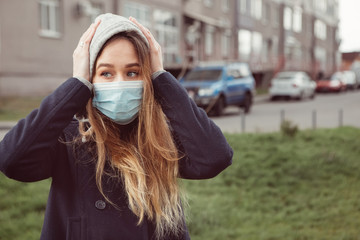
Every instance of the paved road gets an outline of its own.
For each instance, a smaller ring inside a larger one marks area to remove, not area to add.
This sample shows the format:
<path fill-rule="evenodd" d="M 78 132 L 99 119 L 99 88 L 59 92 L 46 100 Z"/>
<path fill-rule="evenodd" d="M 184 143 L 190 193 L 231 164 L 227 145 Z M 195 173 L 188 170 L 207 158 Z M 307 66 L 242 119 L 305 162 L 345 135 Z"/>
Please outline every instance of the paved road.
<path fill-rule="evenodd" d="M 0 140 L 3 139 L 3 138 L 8 131 L 15 123 L 13 122 L 0 122 Z"/>
<path fill-rule="evenodd" d="M 5 130 L 0 130 L 0 140 L 3 139 L 4 136 L 6 132 Z"/>
<path fill-rule="evenodd" d="M 247 132 L 268 132 L 279 131 L 281 119 L 281 111 L 284 111 L 284 118 L 290 120 L 299 126 L 300 129 L 304 129 L 316 127 L 319 128 L 332 128 L 341 125 L 347 125 L 360 127 L 360 91 L 355 91 L 339 94 L 318 94 L 314 100 L 305 100 L 301 101 L 291 100 L 290 101 L 282 100 L 271 102 L 266 98 L 260 98 L 253 107 L 251 113 L 245 116 L 245 124 L 242 123 L 242 112 L 239 108 L 233 107 L 229 107 L 225 112 L 225 116 L 219 117 L 211 117 L 213 120 L 224 132 L 235 133 L 243 132 L 243 128 Z M 0 128 L 0 138 L 1 140 L 7 131 Z M 314 126 L 313 111 L 316 111 L 316 120 Z M 342 121 L 339 120 L 339 111 L 342 110 Z M 7 123 L 9 127 L 13 123 Z"/>
<path fill-rule="evenodd" d="M 300 101 L 292 100 L 287 101 L 283 99 L 272 102 L 267 98 L 262 101 L 258 102 L 254 105 L 250 114 L 245 116 L 245 124 L 242 123 L 241 112 L 240 108 L 231 107 L 226 110 L 224 117 L 211 117 L 214 121 L 223 131 L 232 133 L 241 132 L 245 129 L 245 132 L 268 132 L 279 131 L 282 116 L 280 112 L 284 111 L 284 118 L 293 122 L 301 129 L 314 128 L 332 128 L 341 125 L 347 125 L 360 127 L 360 91 L 354 91 L 340 94 L 318 94 L 313 101 L 308 99 Z M 340 111 L 342 111 L 342 121 L 341 116 Z M 313 115 L 315 110 L 316 116 Z"/>

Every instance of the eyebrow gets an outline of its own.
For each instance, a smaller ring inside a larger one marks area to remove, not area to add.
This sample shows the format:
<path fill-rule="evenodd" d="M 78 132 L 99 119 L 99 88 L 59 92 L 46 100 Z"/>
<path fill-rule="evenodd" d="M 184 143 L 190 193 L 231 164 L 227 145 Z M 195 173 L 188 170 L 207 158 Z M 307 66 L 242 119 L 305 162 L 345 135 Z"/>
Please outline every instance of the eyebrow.
<path fill-rule="evenodd" d="M 97 67 L 98 70 L 100 67 L 107 67 L 114 68 L 114 65 L 113 64 L 105 63 L 100 63 Z"/>
<path fill-rule="evenodd" d="M 109 63 L 100 63 L 97 67 L 98 70 L 100 67 L 107 67 L 114 68 L 114 65 Z M 138 63 L 128 63 L 130 64 L 126 64 L 125 67 L 126 68 L 136 67 L 140 67 L 140 64 Z"/>
<path fill-rule="evenodd" d="M 135 66 L 136 67 L 140 67 L 140 64 L 138 63 L 131 63 L 124 66 L 127 68 L 134 67 Z"/>

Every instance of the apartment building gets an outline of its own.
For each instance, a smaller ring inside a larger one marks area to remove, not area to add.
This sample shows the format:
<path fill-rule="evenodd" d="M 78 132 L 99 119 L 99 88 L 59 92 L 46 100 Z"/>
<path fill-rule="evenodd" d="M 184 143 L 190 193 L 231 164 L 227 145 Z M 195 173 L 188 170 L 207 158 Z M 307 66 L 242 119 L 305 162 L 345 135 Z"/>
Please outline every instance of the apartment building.
<path fill-rule="evenodd" d="M 90 25 L 91 19 L 101 12 L 112 8 L 106 0 L 92 8 L 86 5 L 82 6 L 77 2 L 69 0 L 5 0 L 0 2 L 0 96 L 13 95 L 46 95 L 72 75 L 72 54 L 82 33 Z"/>
<path fill-rule="evenodd" d="M 135 1 L 117 1 L 109 0 L 87 1 L 63 0 L 8 0 L 0 2 L 0 95 L 46 95 L 72 75 L 72 54 L 81 35 L 99 14 L 108 12 L 135 17 L 152 31 L 161 45 L 164 54 L 165 68 L 170 69 L 181 69 L 184 54 L 182 37 L 180 32 L 182 28 L 182 1 L 151 0 Z"/>
<path fill-rule="evenodd" d="M 281 70 L 303 70 L 309 72 L 314 79 L 319 75 L 329 75 L 337 69 L 340 63 L 340 56 L 339 49 L 340 39 L 338 33 L 338 0 L 237 0 L 238 5 L 236 26 L 238 30 L 238 51 L 240 60 L 249 62 L 251 68 L 257 80 L 258 85 L 266 87 L 273 74 Z"/>
<path fill-rule="evenodd" d="M 320 74 L 329 74 L 337 69 L 340 63 L 338 27 L 338 0 L 171 0 L 35 0 L 2 0 L 0 4 L 0 95 L 22 95 L 47 94 L 66 79 L 72 75 L 72 53 L 81 35 L 98 14 L 110 12 L 126 16 L 133 16 L 149 28 L 162 47 L 165 68 L 177 76 L 181 76 L 189 69 L 202 61 L 243 61 L 248 62 L 256 78 L 258 86 L 266 86 L 273 74 L 281 70 L 305 70 L 315 77 Z"/>

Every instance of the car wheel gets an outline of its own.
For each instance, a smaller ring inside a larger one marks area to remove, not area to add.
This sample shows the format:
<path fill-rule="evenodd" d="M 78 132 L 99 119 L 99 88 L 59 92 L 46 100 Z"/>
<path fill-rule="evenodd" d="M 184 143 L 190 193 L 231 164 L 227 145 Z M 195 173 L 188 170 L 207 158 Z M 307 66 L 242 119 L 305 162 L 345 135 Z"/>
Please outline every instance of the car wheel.
<path fill-rule="evenodd" d="M 216 116 L 221 116 L 223 113 L 225 106 L 225 102 L 224 97 L 220 97 L 215 105 L 213 110 L 214 110 L 215 117 Z"/>
<path fill-rule="evenodd" d="M 242 107 L 243 107 L 245 113 L 249 113 L 250 111 L 250 110 L 252 103 L 252 98 L 250 94 L 248 93 L 246 93 L 244 103 Z"/>

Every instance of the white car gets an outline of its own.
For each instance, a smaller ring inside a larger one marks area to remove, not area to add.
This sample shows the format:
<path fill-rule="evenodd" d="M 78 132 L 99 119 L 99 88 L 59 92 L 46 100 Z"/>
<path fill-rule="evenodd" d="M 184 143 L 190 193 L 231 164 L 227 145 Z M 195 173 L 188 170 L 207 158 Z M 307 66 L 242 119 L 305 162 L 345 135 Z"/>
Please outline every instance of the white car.
<path fill-rule="evenodd" d="M 288 71 L 284 72 L 279 72 L 271 81 L 271 85 L 269 91 L 270 97 L 272 101 L 277 97 L 287 97 L 294 98 L 300 100 L 304 98 L 309 98 L 313 99 L 315 95 L 316 85 L 315 80 L 314 82 L 306 72 L 298 71 Z"/>
<path fill-rule="evenodd" d="M 354 89 L 358 88 L 356 79 L 356 75 L 355 72 L 351 71 L 343 71 L 344 78 L 347 89 Z"/>

